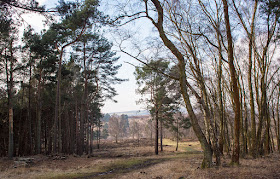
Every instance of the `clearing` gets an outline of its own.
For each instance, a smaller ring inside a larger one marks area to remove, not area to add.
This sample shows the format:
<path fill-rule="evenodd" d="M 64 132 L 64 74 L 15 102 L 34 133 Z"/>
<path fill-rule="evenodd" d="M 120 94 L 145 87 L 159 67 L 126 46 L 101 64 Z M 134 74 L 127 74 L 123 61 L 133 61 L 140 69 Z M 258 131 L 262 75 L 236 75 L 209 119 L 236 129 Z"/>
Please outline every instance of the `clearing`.
<path fill-rule="evenodd" d="M 268 178 L 280 178 L 280 155 L 275 153 L 265 157 L 257 159 L 248 158 L 242 159 L 240 167 L 233 167 L 229 165 L 230 157 L 225 155 L 222 159 L 222 166 L 203 170 L 199 168 L 202 160 L 202 154 L 200 146 L 197 141 L 188 141 L 180 142 L 178 151 L 174 151 L 176 143 L 170 140 L 164 139 L 164 151 L 157 156 L 153 154 L 154 149 L 151 142 L 147 139 L 142 139 L 139 144 L 136 140 L 125 140 L 121 141 L 117 144 L 110 141 L 104 141 L 99 150 L 95 149 L 92 157 L 84 156 L 79 157 L 74 155 L 68 156 L 47 156 L 39 155 L 23 158 L 15 158 L 14 162 L 3 158 L 0 159 L 0 178 L 57 178 L 61 179 L 68 178 L 127 178 L 152 178 L 156 179 L 167 178 L 196 178 L 238 178 L 242 179 Z M 27 158 L 32 159 L 31 163 L 21 161 Z"/>

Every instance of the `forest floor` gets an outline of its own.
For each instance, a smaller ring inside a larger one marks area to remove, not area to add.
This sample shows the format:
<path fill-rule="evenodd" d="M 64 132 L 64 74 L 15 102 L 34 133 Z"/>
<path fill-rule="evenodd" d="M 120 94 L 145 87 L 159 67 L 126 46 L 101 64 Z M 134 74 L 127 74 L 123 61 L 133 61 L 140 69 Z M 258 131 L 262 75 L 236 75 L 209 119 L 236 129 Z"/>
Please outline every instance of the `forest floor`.
<path fill-rule="evenodd" d="M 159 152 L 158 156 L 153 154 L 154 149 L 150 140 L 140 140 L 140 144 L 135 140 L 123 140 L 117 144 L 112 142 L 103 142 L 99 150 L 95 149 L 92 157 L 84 156 L 79 157 L 71 155 L 67 156 L 49 156 L 39 155 L 22 158 L 15 158 L 13 161 L 6 158 L 0 158 L 0 178 L 57 178 L 61 179 L 72 178 L 115 178 L 126 179 L 135 178 L 173 179 L 194 178 L 192 179 L 225 178 L 251 179 L 266 178 L 280 178 L 280 155 L 275 153 L 262 158 L 254 159 L 249 157 L 240 160 L 240 166 L 230 166 L 230 157 L 226 156 L 222 157 L 222 165 L 219 167 L 213 167 L 209 169 L 200 169 L 200 165 L 203 157 L 199 143 L 195 141 L 187 141 L 180 142 L 178 151 L 174 151 L 176 143 L 170 140 L 164 140 L 164 145 L 163 152 Z M 21 159 L 32 159 L 32 163 L 28 164 Z"/>

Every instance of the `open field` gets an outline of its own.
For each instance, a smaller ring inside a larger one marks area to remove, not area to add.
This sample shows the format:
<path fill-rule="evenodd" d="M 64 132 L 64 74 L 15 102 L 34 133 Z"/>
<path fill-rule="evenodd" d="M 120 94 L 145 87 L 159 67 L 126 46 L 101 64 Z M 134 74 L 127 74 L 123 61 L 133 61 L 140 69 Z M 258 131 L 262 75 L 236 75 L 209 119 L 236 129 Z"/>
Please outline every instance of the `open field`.
<path fill-rule="evenodd" d="M 153 154 L 154 149 L 151 142 L 147 140 L 141 140 L 139 145 L 137 141 L 127 140 L 117 144 L 110 142 L 103 143 L 100 150 L 96 149 L 92 157 L 84 156 L 79 157 L 75 156 L 68 156 L 62 157 L 37 155 L 30 158 L 34 158 L 34 162 L 26 166 L 14 161 L 10 161 L 5 158 L 1 158 L 0 165 L 0 178 L 77 178 L 153 178 L 157 179 L 164 178 L 244 178 L 248 179 L 252 178 L 280 178 L 280 154 L 272 154 L 263 158 L 255 159 L 248 158 L 246 159 L 241 159 L 241 165 L 238 167 L 233 167 L 229 165 L 230 159 L 227 155 L 222 158 L 222 166 L 203 170 L 199 168 L 202 159 L 202 155 L 199 143 L 195 141 L 190 141 L 180 142 L 179 149 L 176 153 L 175 148 L 176 143 L 170 140 L 164 140 L 164 151 L 157 156 Z"/>

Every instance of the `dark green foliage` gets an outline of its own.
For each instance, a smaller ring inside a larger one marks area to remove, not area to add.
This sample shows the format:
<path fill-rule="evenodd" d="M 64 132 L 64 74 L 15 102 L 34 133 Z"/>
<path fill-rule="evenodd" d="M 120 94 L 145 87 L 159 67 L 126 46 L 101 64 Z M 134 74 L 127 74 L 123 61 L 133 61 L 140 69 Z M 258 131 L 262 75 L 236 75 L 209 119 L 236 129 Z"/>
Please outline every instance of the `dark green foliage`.
<path fill-rule="evenodd" d="M 167 125 L 168 123 L 172 123 L 173 119 L 173 115 L 179 110 L 179 101 L 181 96 L 178 92 L 178 87 L 176 87 L 176 82 L 166 76 L 170 73 L 169 62 L 163 60 L 162 58 L 158 60 L 152 60 L 146 65 L 140 68 L 136 68 L 136 72 L 135 73 L 138 86 L 139 84 L 138 92 L 144 96 L 148 94 L 150 98 L 145 98 L 139 101 L 146 104 L 148 110 L 149 110 L 153 120 L 155 120 L 155 154 L 158 155 L 158 149 L 159 127 L 161 132 L 160 140 L 161 142 L 161 152 L 163 149 L 162 141 L 163 137 L 162 133 L 163 129 L 163 124 Z M 159 126 L 160 121 L 160 127 Z"/>
<path fill-rule="evenodd" d="M 102 139 L 106 139 L 110 136 L 109 135 L 108 129 L 104 128 L 106 129 L 103 129 L 101 136 Z"/>
<path fill-rule="evenodd" d="M 128 133 L 129 125 L 128 116 L 123 114 L 120 116 L 120 129 L 121 137 L 126 137 Z"/>
<path fill-rule="evenodd" d="M 115 65 L 119 58 L 120 57 L 115 57 L 116 53 L 112 51 L 112 44 L 108 40 L 97 33 L 87 32 L 81 37 L 74 47 L 74 49 L 76 52 L 74 55 L 77 61 L 81 63 L 81 69 L 84 71 L 82 72 L 87 74 L 87 78 L 91 83 L 95 83 L 98 78 L 98 87 L 102 94 L 103 99 L 112 99 L 117 94 L 114 88 L 112 88 L 112 85 L 122 83 L 124 80 L 116 77 L 117 73 L 121 66 L 122 65 Z M 85 63 L 83 61 L 85 57 Z"/>
<path fill-rule="evenodd" d="M 110 116 L 107 112 L 102 119 L 103 122 L 109 122 Z"/>
<path fill-rule="evenodd" d="M 103 131 L 99 129 L 103 126 L 101 121 L 102 115 L 100 109 L 106 99 L 112 99 L 117 94 L 112 85 L 124 81 L 116 77 L 120 65 L 115 65 L 119 58 L 115 57 L 116 53 L 112 51 L 112 45 L 107 39 L 96 33 L 98 28 L 106 24 L 108 20 L 97 8 L 99 2 L 95 0 L 75 1 L 60 1 L 55 11 L 61 21 L 52 24 L 48 30 L 44 30 L 40 33 L 35 33 L 31 27 L 26 28 L 23 35 L 21 52 L 15 43 L 18 37 L 17 24 L 12 13 L 15 9 L 19 8 L 30 11 L 45 12 L 44 7 L 39 7 L 35 0 L 24 4 L 19 1 L 1 1 L 0 2 L 0 59 L 2 76 L 1 85 L 10 87 L 10 83 L 18 89 L 9 88 L 0 90 L 0 102 L 1 106 L 0 113 L 0 133 L 1 139 L 0 156 L 7 155 L 9 140 L 8 105 L 8 101 L 13 102 L 14 146 L 10 147 L 15 155 L 29 155 L 37 153 L 53 153 L 55 147 L 59 146 L 59 152 L 70 154 L 76 152 L 79 147 L 83 145 L 82 152 L 91 153 L 92 149 L 91 142 L 95 128 L 99 128 L 96 133 L 98 138 L 108 138 L 108 123 Z M 56 103 L 60 105 L 59 120 L 55 120 L 55 111 L 58 112 Z M 11 81 L 10 72 L 20 74 Z M 59 99 L 56 91 L 58 80 L 60 84 Z M 22 64 L 17 64 L 18 56 L 22 56 Z M 81 114 L 86 111 L 83 122 L 81 123 Z M 91 33 L 93 25 L 96 31 Z M 59 73 L 61 77 L 60 82 L 58 79 Z M 87 77 L 87 86 L 84 85 Z M 85 65 L 80 63 L 85 60 Z M 57 141 L 53 140 L 56 135 Z M 85 49 L 85 57 L 83 53 Z"/>
<path fill-rule="evenodd" d="M 187 117 L 183 117 L 181 121 L 180 126 L 185 129 L 189 129 L 191 126 L 191 122 L 190 118 Z"/>
<path fill-rule="evenodd" d="M 175 80 L 170 79 L 161 73 L 166 73 L 166 74 L 170 73 L 169 66 L 169 62 L 162 60 L 158 60 L 156 61 L 152 60 L 148 65 L 141 68 L 137 68 L 135 73 L 137 82 L 138 86 L 139 84 L 138 92 L 143 95 L 146 94 L 152 94 L 150 99 L 141 100 L 147 104 L 147 107 L 153 117 L 158 111 L 160 118 L 160 120 L 164 122 L 170 119 L 173 119 L 173 115 L 178 111 L 179 107 L 179 102 L 181 95 L 178 90 L 178 85 Z M 158 71 L 153 70 L 157 69 Z"/>

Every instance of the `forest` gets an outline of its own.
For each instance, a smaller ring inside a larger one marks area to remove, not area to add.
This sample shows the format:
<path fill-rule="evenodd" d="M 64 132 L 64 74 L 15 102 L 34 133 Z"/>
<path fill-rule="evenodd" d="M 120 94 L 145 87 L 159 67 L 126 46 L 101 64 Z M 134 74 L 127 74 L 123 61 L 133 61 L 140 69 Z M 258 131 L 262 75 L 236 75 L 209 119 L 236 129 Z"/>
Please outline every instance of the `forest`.
<path fill-rule="evenodd" d="M 214 167 L 223 167 L 225 160 L 231 167 L 242 166 L 244 159 L 260 160 L 280 153 L 280 56 L 279 52 L 280 32 L 280 2 L 276 0 L 153 0 L 108 1 L 104 0 L 58 0 L 55 7 L 42 6 L 37 0 L 0 0 L 0 116 L 0 157 L 12 160 L 18 157 L 39 155 L 48 156 L 74 156 L 81 157 L 110 156 L 126 145 L 140 148 L 146 146 L 153 150 L 151 155 L 162 157 L 164 149 L 174 145 L 178 154 L 173 159 L 191 158 L 182 149 L 182 145 L 195 151 L 198 168 L 210 170 Z M 134 75 L 137 83 L 136 93 L 142 97 L 137 101 L 150 113 L 149 117 L 138 118 L 133 116 L 110 114 L 102 114 L 101 110 L 107 100 L 114 100 L 118 92 L 114 87 L 128 80 L 118 77 L 122 65 L 120 61 L 123 55 L 129 56 L 129 66 L 135 69 Z M 46 28 L 38 32 L 24 20 L 24 14 L 30 14 L 44 16 Z M 145 167 L 158 163 L 158 159 L 150 158 L 146 161 L 140 156 L 136 161 Z M 134 167 L 139 169 L 140 164 L 133 164 L 128 170 Z M 195 137 L 188 141 L 190 133 Z M 114 37 L 109 39 L 108 31 Z M 98 175 L 90 174 L 89 179 Z M 280 177 L 279 171 L 277 175 L 268 177 Z M 142 154 L 137 151 L 134 157 Z M 119 168 L 111 171 L 121 172 Z M 101 150 L 109 152 L 104 155 Z"/>

